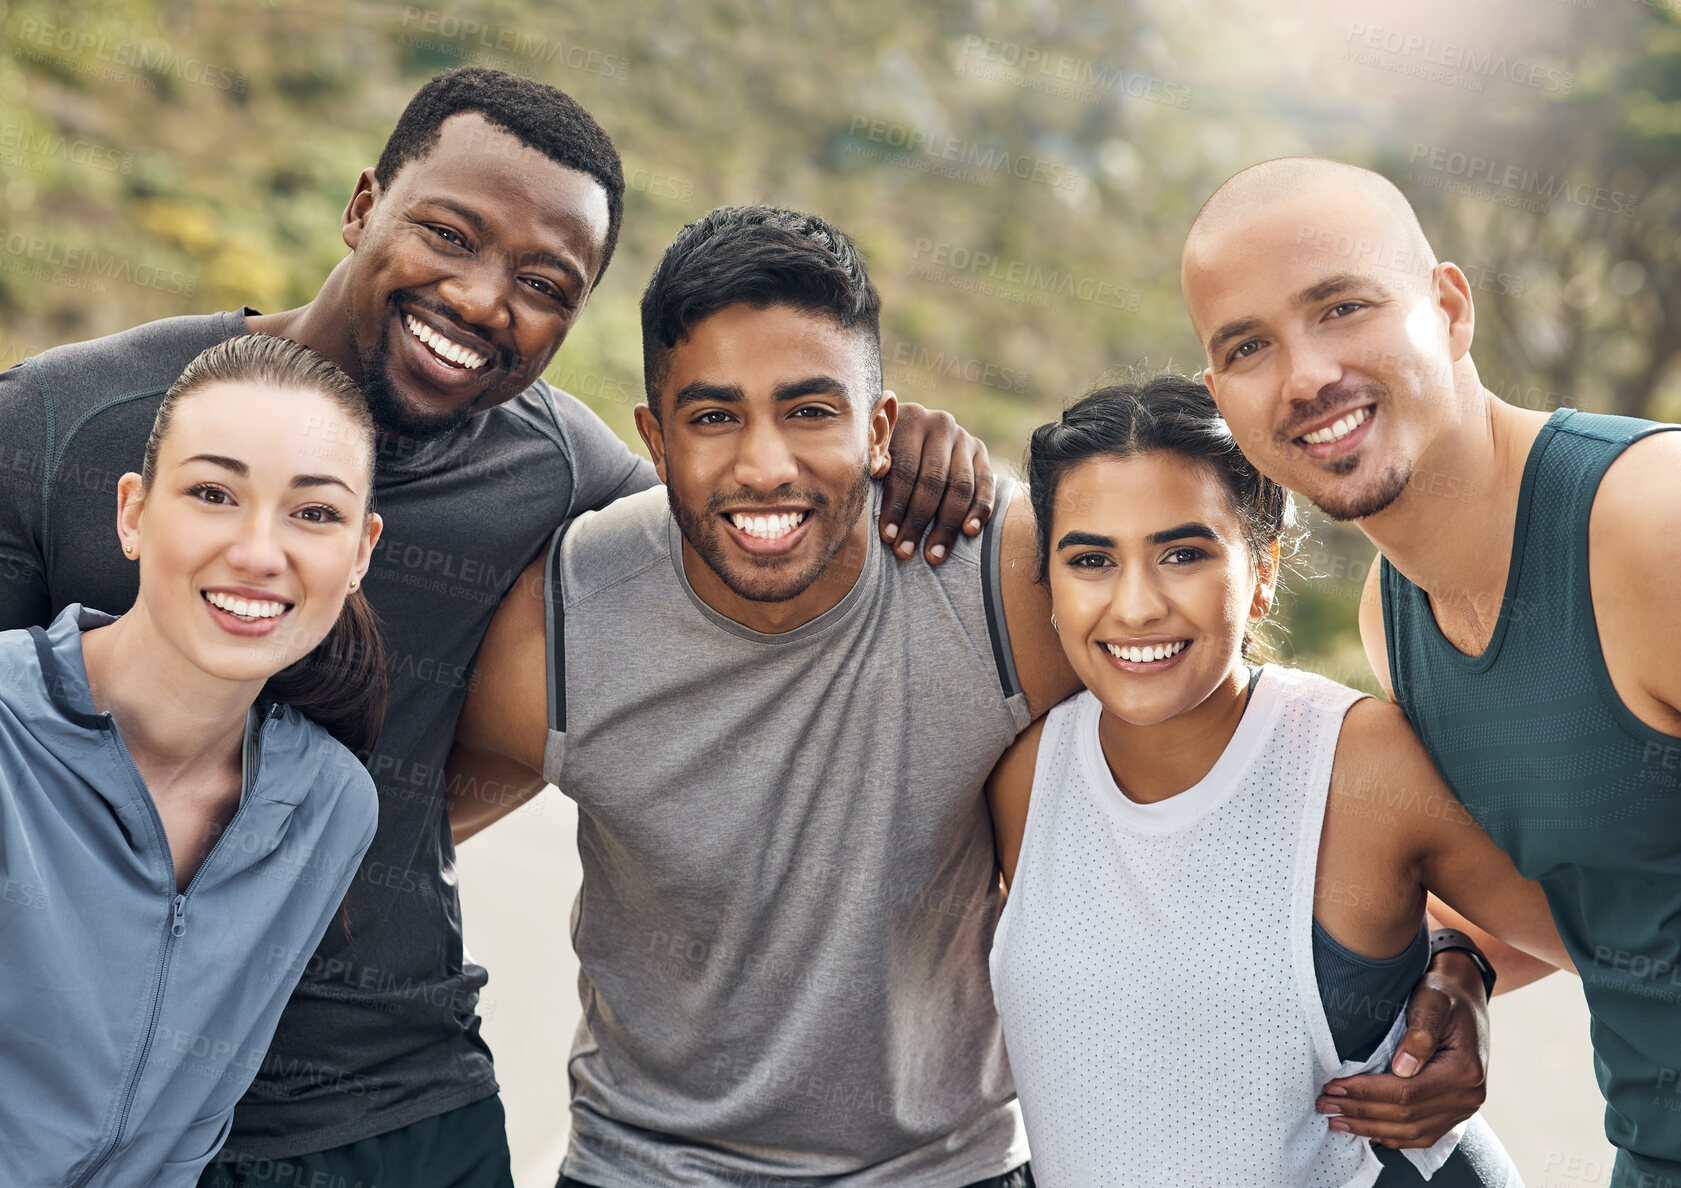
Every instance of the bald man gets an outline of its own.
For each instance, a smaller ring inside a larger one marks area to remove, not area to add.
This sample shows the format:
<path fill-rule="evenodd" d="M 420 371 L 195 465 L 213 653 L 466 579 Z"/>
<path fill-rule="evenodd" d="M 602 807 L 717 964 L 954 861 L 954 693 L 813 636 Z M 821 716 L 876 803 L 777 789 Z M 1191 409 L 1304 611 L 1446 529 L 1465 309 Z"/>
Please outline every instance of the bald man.
<path fill-rule="evenodd" d="M 1185 245 L 1182 279 L 1191 321 L 1208 357 L 1204 377 L 1244 451 L 1260 470 L 1340 520 L 1354 521 L 1380 549 L 1360 610 L 1361 635 L 1379 681 L 1408 714 L 1449 786 L 1524 874 L 1541 882 L 1586 992 L 1608 1137 L 1618 1148 L 1615 1188 L 1681 1187 L 1681 621 L 1681 439 L 1680 426 L 1559 409 L 1550 415 L 1506 405 L 1483 386 L 1471 356 L 1475 310 L 1465 274 L 1436 258 L 1404 196 L 1379 175 L 1332 161 L 1289 159 L 1260 164 L 1231 178 L 1204 206 Z"/>

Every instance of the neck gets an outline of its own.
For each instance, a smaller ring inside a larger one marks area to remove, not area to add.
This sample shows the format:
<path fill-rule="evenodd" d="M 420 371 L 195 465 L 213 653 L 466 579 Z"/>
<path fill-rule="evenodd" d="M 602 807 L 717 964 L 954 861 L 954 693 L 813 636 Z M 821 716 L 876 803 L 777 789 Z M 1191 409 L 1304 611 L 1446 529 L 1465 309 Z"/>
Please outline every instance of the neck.
<path fill-rule="evenodd" d="M 1231 741 L 1248 703 L 1247 689 L 1250 675 L 1247 668 L 1239 664 L 1226 674 L 1214 691 L 1198 705 L 1163 722 L 1141 726 L 1123 720 L 1105 707 L 1099 720 L 1099 738 L 1103 753 L 1118 787 L 1134 802 L 1148 804 L 1166 800 L 1194 786 L 1208 774 Z"/>
<path fill-rule="evenodd" d="M 348 306 L 351 256 L 347 255 L 331 272 L 312 301 L 291 310 L 248 318 L 247 325 L 251 332 L 267 334 L 292 340 L 310 348 L 335 363 L 354 381 L 361 383 L 360 360 L 351 336 Z"/>
<path fill-rule="evenodd" d="M 1364 533 L 1407 579 L 1430 593 L 1434 602 L 1476 607 L 1497 603 L 1505 588 L 1521 478 L 1529 452 L 1549 414 L 1510 407 L 1478 384 L 1469 409 L 1449 431 L 1440 435 L 1416 466 L 1407 489 L 1386 510 L 1357 522 Z"/>
<path fill-rule="evenodd" d="M 766 634 L 781 634 L 812 621 L 840 603 L 853 588 L 862 571 L 869 549 L 874 543 L 872 532 L 873 513 L 870 500 L 866 500 L 862 511 L 841 546 L 812 583 L 796 597 L 784 601 L 764 602 L 744 598 L 731 590 L 684 538 L 682 548 L 684 571 L 692 589 L 711 608 L 745 627 Z"/>
<path fill-rule="evenodd" d="M 247 712 L 263 686 L 263 680 L 240 682 L 214 677 L 189 661 L 159 634 L 139 603 L 113 624 L 83 634 L 83 655 L 96 712 L 110 712 L 122 731 L 124 742 L 154 794 L 183 774 L 225 767 L 238 761 Z"/>

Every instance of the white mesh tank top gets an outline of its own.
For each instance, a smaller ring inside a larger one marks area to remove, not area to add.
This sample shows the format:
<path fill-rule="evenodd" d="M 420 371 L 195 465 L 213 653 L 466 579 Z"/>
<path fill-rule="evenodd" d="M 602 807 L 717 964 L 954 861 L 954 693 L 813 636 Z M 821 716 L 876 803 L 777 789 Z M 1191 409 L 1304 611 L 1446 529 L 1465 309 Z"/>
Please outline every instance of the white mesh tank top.
<path fill-rule="evenodd" d="M 1316 985 L 1311 942 L 1314 876 L 1334 754 L 1344 714 L 1361 694 L 1313 674 L 1270 666 L 1261 670 L 1238 728 L 1214 767 L 1199 784 L 1157 805 L 1135 804 L 1117 789 L 1098 742 L 1099 701 L 1086 691 L 1052 709 L 1041 739 L 1022 849 L 990 957 L 993 986 L 1027 1129 L 1035 1178 L 1043 1187 L 1168 1184 L 1268 1188 L 1371 1185 L 1383 1169 L 1364 1139 L 1332 1131 L 1313 1107 L 1321 1085 L 1336 1076 L 1385 1065 L 1405 1027 L 1404 1013 L 1369 1062 L 1339 1062 Z M 1427 1176 L 1451 1155 L 1457 1132 L 1414 1160 Z"/>

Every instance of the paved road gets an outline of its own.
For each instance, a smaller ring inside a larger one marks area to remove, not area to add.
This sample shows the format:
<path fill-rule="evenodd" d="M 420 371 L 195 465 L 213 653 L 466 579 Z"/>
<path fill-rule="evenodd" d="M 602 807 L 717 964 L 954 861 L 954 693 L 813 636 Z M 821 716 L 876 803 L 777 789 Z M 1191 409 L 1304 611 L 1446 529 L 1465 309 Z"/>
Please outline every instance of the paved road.
<path fill-rule="evenodd" d="M 508 1119 L 518 1188 L 553 1188 L 566 1140 L 568 1090 L 564 1065 L 578 1017 L 577 968 L 568 939 L 569 914 L 580 876 L 574 834 L 576 817 L 572 803 L 553 790 L 461 848 L 459 872 L 469 950 L 492 974 L 483 1000 L 484 1032 L 495 1053 Z M 1592 1075 L 1585 1011 L 1576 979 L 1557 975 L 1495 1001 L 1495 1051 L 1487 1116 L 1512 1153 L 1529 1188 L 1601 1188 L 1609 1183 L 1610 1151 L 1601 1128 L 1602 1105 Z"/>

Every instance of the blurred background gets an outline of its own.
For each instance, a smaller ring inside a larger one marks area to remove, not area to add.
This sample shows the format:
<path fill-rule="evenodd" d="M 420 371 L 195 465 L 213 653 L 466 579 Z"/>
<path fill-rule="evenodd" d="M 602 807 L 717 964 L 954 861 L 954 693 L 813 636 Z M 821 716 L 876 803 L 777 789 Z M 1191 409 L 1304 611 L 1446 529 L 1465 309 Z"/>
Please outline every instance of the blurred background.
<path fill-rule="evenodd" d="M 910 5 L 712 1 L 315 3 L 0 0 L 0 368 L 52 346 L 165 316 L 252 305 L 266 313 L 307 302 L 342 253 L 339 213 L 415 87 L 438 69 L 476 62 L 544 80 L 576 96 L 617 140 L 629 183 L 619 253 L 547 377 L 589 403 L 634 446 L 631 410 L 642 394 L 636 300 L 652 264 L 678 227 L 715 204 L 761 200 L 823 212 L 859 239 L 884 298 L 883 351 L 888 382 L 902 397 L 952 410 L 1005 467 L 1020 459 L 1028 431 L 1110 370 L 1138 365 L 1196 371 L 1203 363 L 1179 300 L 1178 252 L 1192 215 L 1219 181 L 1256 160 L 1302 152 L 1378 168 L 1411 197 L 1439 254 L 1465 268 L 1480 312 L 1475 358 L 1490 389 L 1526 408 L 1579 407 L 1681 420 L 1681 0 L 1353 0 L 1002 0 Z M 486 1031 L 498 1052 L 522 1185 L 551 1184 L 565 1132 L 564 1060 L 577 1010 L 564 922 L 578 880 L 568 804 L 553 794 L 462 850 L 460 873 L 474 955 L 491 968 Z M 1560 976 L 1499 1002 L 1491 1116 L 1533 1185 L 1609 1183 L 1578 985 Z M 1314 519 L 1281 608 L 1280 656 L 1373 690 L 1355 631 L 1356 601 L 1372 552 L 1359 533 Z"/>

